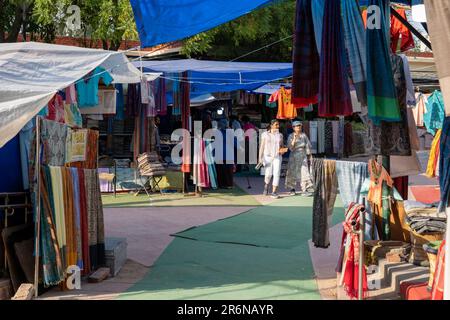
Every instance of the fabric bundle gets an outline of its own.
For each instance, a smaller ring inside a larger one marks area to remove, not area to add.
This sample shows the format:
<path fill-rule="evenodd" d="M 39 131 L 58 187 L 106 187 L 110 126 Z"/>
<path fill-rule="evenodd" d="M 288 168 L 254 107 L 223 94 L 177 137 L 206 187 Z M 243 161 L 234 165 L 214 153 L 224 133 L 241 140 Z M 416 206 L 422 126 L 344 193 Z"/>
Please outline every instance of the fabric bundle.
<path fill-rule="evenodd" d="M 341 248 L 343 260 L 342 274 L 339 285 L 344 285 L 345 292 L 352 299 L 358 298 L 359 284 L 359 257 L 361 253 L 359 250 L 360 235 L 352 232 L 353 228 L 353 223 L 356 222 L 355 228 L 357 231 L 360 227 L 360 216 L 362 212 L 364 215 L 364 206 L 358 204 L 352 203 L 346 212 L 345 216 L 345 220 L 343 223 L 344 230 L 343 232 Z M 363 265 L 363 277 L 362 275 L 363 282 L 362 287 L 363 293 L 363 297 L 367 297 L 368 286 L 367 283 L 367 274 L 366 267 Z"/>
<path fill-rule="evenodd" d="M 366 73 L 367 69 L 366 60 L 366 38 L 364 24 L 361 15 L 360 9 L 357 2 L 352 0 L 341 0 L 342 19 L 343 23 L 345 39 L 345 44 L 347 49 L 349 62 L 351 71 L 351 76 L 359 102 L 363 105 L 367 105 Z"/>
<path fill-rule="evenodd" d="M 296 14 L 294 40 L 293 53 L 293 69 L 292 92 L 292 103 L 297 107 L 306 107 L 310 104 L 316 104 L 318 101 L 320 64 L 320 60 L 315 41 L 314 27 L 311 4 L 311 0 L 298 0 L 296 7 Z"/>
<path fill-rule="evenodd" d="M 322 42 L 322 47 L 320 59 L 319 98 L 319 116 L 324 117 L 331 117 L 340 115 L 347 116 L 352 114 L 352 106 L 348 79 L 347 56 L 344 40 L 344 30 L 341 15 L 341 5 L 340 1 L 326 1 L 324 11 Z"/>
<path fill-rule="evenodd" d="M 165 175 L 166 171 L 163 165 L 160 163 L 159 158 L 156 152 L 153 152 L 149 153 L 145 153 L 140 155 L 137 160 L 137 163 L 140 174 L 144 176 L 161 176 Z"/>
<path fill-rule="evenodd" d="M 439 213 L 438 210 L 437 204 L 427 204 L 415 201 L 404 201 L 404 205 L 406 214 L 406 221 L 410 227 L 413 231 L 419 234 L 432 233 L 445 233 L 446 229 L 446 217 L 445 213 Z"/>
<path fill-rule="evenodd" d="M 375 124 L 379 124 L 381 120 L 388 121 L 401 121 L 400 109 L 397 98 L 392 71 L 390 55 L 389 26 L 390 7 L 389 6 L 390 1 L 386 0 L 369 0 L 369 6 L 376 6 L 381 9 L 381 15 L 374 20 L 380 21 L 380 29 L 369 24 L 366 30 L 367 78 L 368 110 L 369 117 Z M 373 17 L 369 16 L 368 21 Z"/>
<path fill-rule="evenodd" d="M 439 211 L 442 212 L 448 207 L 450 194 L 450 117 L 446 117 L 444 122 L 441 136 L 440 147 L 440 154 L 439 167 L 440 173 L 439 177 L 440 191 L 441 196 L 440 201 Z"/>

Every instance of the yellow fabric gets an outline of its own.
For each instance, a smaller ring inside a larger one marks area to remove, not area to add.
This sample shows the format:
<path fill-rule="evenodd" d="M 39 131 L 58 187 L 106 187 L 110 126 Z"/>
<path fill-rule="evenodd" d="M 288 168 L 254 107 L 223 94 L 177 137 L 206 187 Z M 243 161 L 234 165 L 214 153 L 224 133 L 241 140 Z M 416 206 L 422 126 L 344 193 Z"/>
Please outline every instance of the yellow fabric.
<path fill-rule="evenodd" d="M 426 174 L 427 177 L 432 178 L 436 176 L 436 168 L 438 161 L 440 150 L 440 139 L 442 131 L 443 130 L 439 129 L 436 134 L 433 140 L 430 152 L 430 154 L 427 167 Z"/>
<path fill-rule="evenodd" d="M 61 167 L 49 166 L 50 170 L 52 185 L 52 190 L 54 202 L 55 216 L 55 221 L 57 237 L 60 247 L 65 247 L 67 243 L 66 242 L 65 221 L 65 217 L 63 195 L 62 180 Z"/>

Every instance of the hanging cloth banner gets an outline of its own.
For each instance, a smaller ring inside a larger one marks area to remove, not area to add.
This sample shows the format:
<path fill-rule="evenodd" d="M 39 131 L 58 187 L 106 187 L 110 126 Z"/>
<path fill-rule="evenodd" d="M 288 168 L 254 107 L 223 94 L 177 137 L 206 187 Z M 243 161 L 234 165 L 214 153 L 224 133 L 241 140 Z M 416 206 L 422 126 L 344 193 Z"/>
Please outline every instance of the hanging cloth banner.
<path fill-rule="evenodd" d="M 401 121 L 400 107 L 397 99 L 391 64 L 390 51 L 389 30 L 390 12 L 389 1 L 385 0 L 371 0 L 370 4 L 372 8 L 379 8 L 368 13 L 366 34 L 367 40 L 366 46 L 367 62 L 367 81 L 368 109 L 369 117 L 375 124 L 379 124 L 381 120 L 397 122 Z"/>
<path fill-rule="evenodd" d="M 314 28 L 311 4 L 311 0 L 297 0 L 295 27 L 293 54 L 293 77 L 292 102 L 299 107 L 307 107 L 311 104 L 316 104 L 318 101 L 319 81 L 320 61 L 315 40 Z"/>
<path fill-rule="evenodd" d="M 149 47 L 186 38 L 208 30 L 246 14 L 264 5 L 274 2 L 274 0 L 222 0 L 218 1 L 202 0 L 130 0 L 134 15 L 141 43 L 143 47 Z"/>
<path fill-rule="evenodd" d="M 351 115 L 353 111 L 351 100 L 348 78 L 347 57 L 344 41 L 344 29 L 341 17 L 341 5 L 340 1 L 327 1 L 325 4 L 322 37 L 322 46 L 320 60 L 319 95 L 319 117 L 347 116 Z"/>

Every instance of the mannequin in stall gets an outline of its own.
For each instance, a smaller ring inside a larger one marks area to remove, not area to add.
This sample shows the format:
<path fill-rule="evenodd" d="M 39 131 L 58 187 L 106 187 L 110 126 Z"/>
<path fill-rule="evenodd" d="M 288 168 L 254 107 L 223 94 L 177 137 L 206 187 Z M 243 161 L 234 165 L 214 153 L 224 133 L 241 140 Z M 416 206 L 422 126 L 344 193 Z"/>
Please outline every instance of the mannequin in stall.
<path fill-rule="evenodd" d="M 275 199 L 279 198 L 278 189 L 280 180 L 282 159 L 283 154 L 289 150 L 283 147 L 283 136 L 280 132 L 280 124 L 278 120 L 275 119 L 271 121 L 268 130 L 262 133 L 259 154 L 259 164 L 264 165 L 265 179 L 265 183 L 263 195 L 267 196 L 269 192 L 269 185 L 272 180 L 272 190 L 271 197 Z"/>

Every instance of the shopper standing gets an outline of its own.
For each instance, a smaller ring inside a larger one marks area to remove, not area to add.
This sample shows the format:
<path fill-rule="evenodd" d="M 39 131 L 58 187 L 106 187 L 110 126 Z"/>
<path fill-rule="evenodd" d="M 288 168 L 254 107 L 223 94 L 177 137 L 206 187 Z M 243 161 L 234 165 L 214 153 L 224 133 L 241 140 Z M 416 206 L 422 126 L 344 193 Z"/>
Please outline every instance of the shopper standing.
<path fill-rule="evenodd" d="M 287 142 L 287 146 L 290 151 L 288 166 L 286 176 L 285 185 L 286 189 L 289 189 L 291 195 L 296 195 L 296 187 L 299 182 L 301 187 L 300 191 L 304 195 L 311 196 L 313 191 L 313 185 L 308 165 L 308 161 L 311 157 L 311 144 L 307 136 L 302 129 L 302 123 L 299 121 L 294 121 L 292 125 L 294 132 L 289 135 Z"/>
<path fill-rule="evenodd" d="M 278 192 L 277 194 L 280 179 L 282 159 L 282 155 L 287 151 L 287 148 L 283 148 L 283 135 L 279 131 L 280 123 L 275 119 L 271 121 L 268 131 L 262 132 L 259 155 L 259 162 L 264 166 L 265 174 L 265 180 L 264 195 L 268 195 L 269 191 L 269 185 L 272 179 L 272 198 L 279 198 Z"/>

